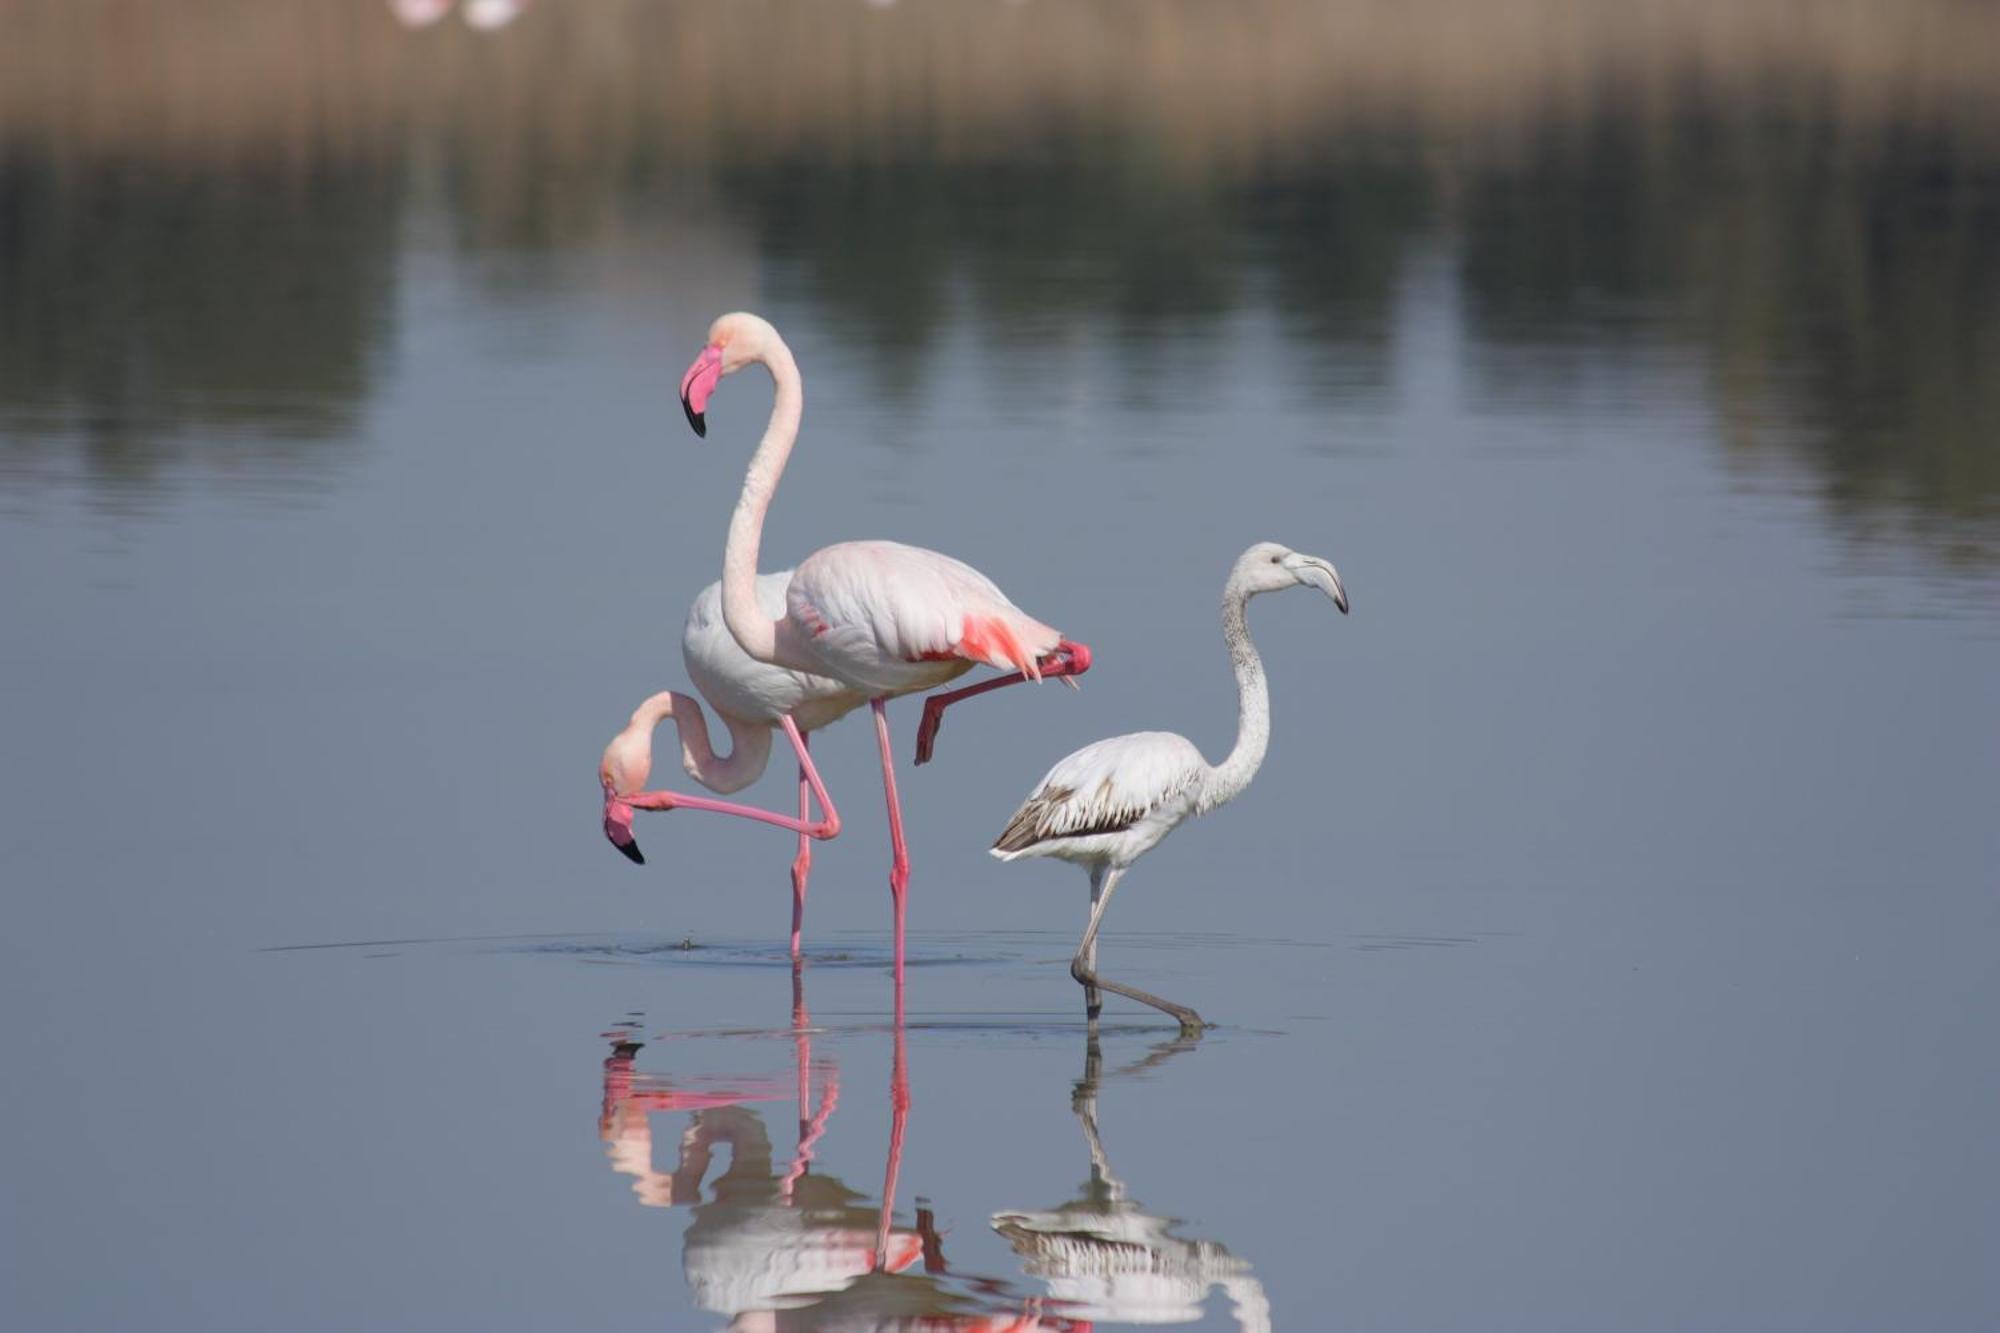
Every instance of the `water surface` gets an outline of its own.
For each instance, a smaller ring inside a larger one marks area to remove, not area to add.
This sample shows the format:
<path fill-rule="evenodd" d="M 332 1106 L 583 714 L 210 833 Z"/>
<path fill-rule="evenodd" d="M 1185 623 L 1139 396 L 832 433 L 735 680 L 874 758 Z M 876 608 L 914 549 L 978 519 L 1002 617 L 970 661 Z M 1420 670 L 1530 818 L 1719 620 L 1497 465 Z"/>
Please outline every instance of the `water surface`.
<path fill-rule="evenodd" d="M 0 843 L 6 873 L 5 1322 L 28 1328 L 676 1328 L 1051 1327 L 1978 1329 L 2000 1324 L 1992 1041 L 2000 752 L 2000 176 L 1991 15 L 1965 7 L 1688 6 L 1628 23 L 1557 0 L 1488 28 L 1435 4 L 1392 18 L 1267 0 L 1249 27 L 1195 5 L 536 5 L 506 29 L 401 28 L 384 7 L 66 2 L 14 6 L 0 68 Z M 770 519 L 766 564 L 865 535 L 949 549 L 1097 652 L 1082 691 L 1016 689 L 954 712 L 933 766 L 903 775 L 915 873 L 909 1026 L 890 1023 L 885 842 L 871 737 L 851 722 L 816 743 L 848 828 L 818 855 L 798 987 L 782 955 L 792 847 L 772 831 L 685 813 L 650 817 L 639 871 L 597 834 L 596 754 L 641 697 L 683 683 L 677 629 L 706 581 L 768 397 L 751 376 L 724 385 L 696 442 L 673 393 L 712 316 L 741 306 L 773 318 L 805 367 L 806 431 Z M 1166 726 L 1220 755 L 1235 717 L 1214 603 L 1232 556 L 1267 537 L 1337 562 L 1355 611 L 1274 595 L 1251 613 L 1272 677 L 1275 741 L 1255 786 L 1140 864 L 1108 919 L 1104 968 L 1219 1021 L 1198 1044 L 1120 1005 L 1093 1051 L 1066 968 L 1086 894 L 1068 866 L 993 863 L 983 849 L 1049 762 L 1098 735 Z"/>

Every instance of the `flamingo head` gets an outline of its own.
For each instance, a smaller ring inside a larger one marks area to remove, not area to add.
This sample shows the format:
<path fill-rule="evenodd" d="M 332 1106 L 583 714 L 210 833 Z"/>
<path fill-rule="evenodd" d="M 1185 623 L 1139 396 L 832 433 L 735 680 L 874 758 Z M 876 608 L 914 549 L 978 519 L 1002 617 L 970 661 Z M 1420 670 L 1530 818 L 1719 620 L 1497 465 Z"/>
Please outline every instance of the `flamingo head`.
<path fill-rule="evenodd" d="M 690 425 L 698 436 L 706 437 L 705 408 L 720 378 L 763 358 L 770 346 L 778 340 L 775 329 L 761 317 L 745 312 L 736 312 L 719 317 L 710 327 L 704 349 L 684 375 L 681 382 L 681 400 Z"/>
<path fill-rule="evenodd" d="M 1335 567 L 1325 559 L 1296 552 L 1277 543 L 1262 542 L 1246 550 L 1237 562 L 1231 581 L 1244 585 L 1250 594 L 1275 591 L 1294 586 L 1317 588 L 1330 598 L 1343 615 L 1349 612 L 1349 601 Z"/>
<path fill-rule="evenodd" d="M 643 789 L 650 774 L 652 725 L 643 708 L 627 727 L 611 740 L 601 758 L 599 776 L 604 798 L 603 830 L 613 846 L 635 864 L 645 865 L 645 859 L 637 844 L 633 824 L 634 808 L 626 798 Z"/>

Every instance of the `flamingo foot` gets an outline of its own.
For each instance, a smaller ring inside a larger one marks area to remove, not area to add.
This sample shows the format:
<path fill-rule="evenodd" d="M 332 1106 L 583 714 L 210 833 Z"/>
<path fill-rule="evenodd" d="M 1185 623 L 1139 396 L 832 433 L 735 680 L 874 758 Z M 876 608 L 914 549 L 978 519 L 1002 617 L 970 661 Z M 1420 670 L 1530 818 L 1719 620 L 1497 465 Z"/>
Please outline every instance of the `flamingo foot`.
<path fill-rule="evenodd" d="M 1088 671 L 1092 664 L 1092 652 L 1086 644 L 1064 640 L 1037 665 L 1044 678 L 1061 678 L 1078 676 Z"/>

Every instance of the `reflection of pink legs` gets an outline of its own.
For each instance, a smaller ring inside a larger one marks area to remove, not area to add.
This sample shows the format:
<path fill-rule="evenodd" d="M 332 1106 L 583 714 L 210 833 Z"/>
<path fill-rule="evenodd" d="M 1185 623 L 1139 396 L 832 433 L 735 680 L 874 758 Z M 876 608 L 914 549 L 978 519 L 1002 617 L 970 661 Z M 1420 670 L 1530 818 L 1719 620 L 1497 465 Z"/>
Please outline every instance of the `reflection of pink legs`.
<path fill-rule="evenodd" d="M 897 1187 L 907 1119 L 911 1102 L 907 1070 L 905 1031 L 899 1014 L 895 1027 L 891 1090 L 892 1118 L 890 1141 L 878 1228 L 875 1268 L 882 1270 L 887 1262 L 895 1195 Z"/>
<path fill-rule="evenodd" d="M 926 697 L 918 732 L 915 763 L 921 765 L 930 761 L 944 710 L 952 704 L 977 695 L 1026 681 L 1027 673 L 1018 671 L 960 689 Z M 1091 652 L 1086 645 L 1063 640 L 1037 663 L 1037 670 L 1043 679 L 1074 677 L 1087 671 L 1091 664 Z"/>
<path fill-rule="evenodd" d="M 793 971 L 794 989 L 793 1025 L 795 1046 L 798 1110 L 797 1148 L 793 1162 L 780 1182 L 780 1194 L 783 1201 L 790 1203 L 796 1182 L 807 1172 L 816 1145 L 825 1132 L 828 1119 L 838 1102 L 838 1069 L 830 1064 L 823 1072 L 819 1109 L 809 1116 L 810 1098 L 811 1038 L 808 1028 L 809 1018 L 804 999 L 801 967 L 795 962 Z"/>
<path fill-rule="evenodd" d="M 607 797 L 607 802 L 616 800 L 637 809 L 663 811 L 686 808 L 739 816 L 779 826 L 814 839 L 825 840 L 836 837 L 840 830 L 839 816 L 812 762 L 803 737 L 790 717 L 786 716 L 780 720 L 796 751 L 805 783 L 824 811 L 827 818 L 818 823 L 809 822 L 804 813 L 799 818 L 712 798 L 664 791 L 639 793 L 617 798 Z"/>
<path fill-rule="evenodd" d="M 894 908 L 894 978 L 896 1023 L 902 1022 L 905 948 L 905 909 L 909 871 L 909 863 L 894 772 L 894 764 L 883 698 L 871 700 L 879 743 L 892 846 L 890 886 Z"/>
<path fill-rule="evenodd" d="M 793 912 L 790 944 L 791 956 L 796 961 L 801 957 L 801 936 L 807 884 L 811 861 L 811 835 L 802 828 L 799 834 L 798 849 L 791 871 L 793 890 Z M 803 826 L 809 819 L 813 777 L 802 760 L 799 772 L 799 821 Z M 809 749 L 809 740 L 802 735 L 799 740 L 802 750 Z M 837 829 L 837 815 L 834 820 Z"/>

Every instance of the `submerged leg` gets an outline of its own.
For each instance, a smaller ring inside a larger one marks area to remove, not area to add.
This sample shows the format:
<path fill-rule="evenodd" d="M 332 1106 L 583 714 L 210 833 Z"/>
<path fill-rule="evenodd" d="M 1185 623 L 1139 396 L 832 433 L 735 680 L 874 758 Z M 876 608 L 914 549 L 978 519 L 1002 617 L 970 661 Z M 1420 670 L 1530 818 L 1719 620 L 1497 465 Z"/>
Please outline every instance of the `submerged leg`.
<path fill-rule="evenodd" d="M 790 944 L 791 956 L 795 964 L 801 959 L 802 924 L 811 859 L 811 837 L 802 827 L 798 839 L 798 850 L 791 868 L 793 892 L 793 912 Z M 799 770 L 799 821 L 803 826 L 810 818 L 811 777 L 802 761 Z M 800 743 L 802 748 L 809 748 L 809 741 L 801 734 Z"/>
<path fill-rule="evenodd" d="M 1207 1025 L 1194 1010 L 1171 1002 L 1136 988 L 1102 978 L 1095 970 L 1095 941 L 1104 913 L 1117 884 L 1124 873 L 1124 867 L 1114 867 L 1104 873 L 1101 889 L 1093 882 L 1093 908 L 1084 936 L 1072 963 L 1072 976 L 1086 988 L 1087 1005 L 1093 990 L 1100 988 L 1158 1009 L 1175 1017 L 1185 1035 L 1199 1034 Z M 1096 1016 L 1089 1014 L 1091 1028 L 1095 1030 Z"/>
<path fill-rule="evenodd" d="M 712 798 L 665 791 L 645 791 L 621 796 L 606 788 L 605 828 L 614 842 L 632 858 L 644 863 L 630 837 L 630 811 L 638 809 L 660 811 L 683 809 L 702 810 L 748 818 L 781 827 L 821 841 L 837 836 L 841 828 L 839 816 L 810 758 L 803 737 L 789 715 L 779 721 L 794 745 L 805 781 L 826 815 L 823 821 L 813 823 L 803 814 L 798 818 L 742 804 Z M 618 837 L 620 827 L 626 836 Z"/>
<path fill-rule="evenodd" d="M 944 710 L 952 704 L 989 691 L 1024 682 L 1030 678 L 1026 672 L 1018 671 L 956 690 L 933 695 L 926 698 L 919 727 L 915 763 L 920 765 L 930 761 Z M 1087 671 L 1091 664 L 1091 653 L 1087 645 L 1064 640 L 1037 662 L 1036 673 L 1042 679 L 1075 677 Z"/>
<path fill-rule="evenodd" d="M 871 701 L 878 736 L 892 847 L 890 886 L 894 908 L 894 964 L 895 1018 L 899 1026 L 903 1019 L 904 997 L 905 915 L 909 865 L 894 771 L 894 764 L 885 708 L 885 699 L 879 697 Z"/>

